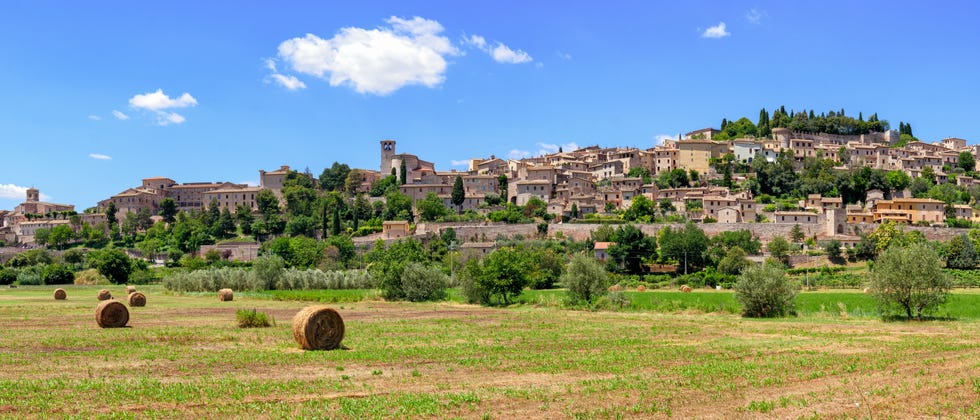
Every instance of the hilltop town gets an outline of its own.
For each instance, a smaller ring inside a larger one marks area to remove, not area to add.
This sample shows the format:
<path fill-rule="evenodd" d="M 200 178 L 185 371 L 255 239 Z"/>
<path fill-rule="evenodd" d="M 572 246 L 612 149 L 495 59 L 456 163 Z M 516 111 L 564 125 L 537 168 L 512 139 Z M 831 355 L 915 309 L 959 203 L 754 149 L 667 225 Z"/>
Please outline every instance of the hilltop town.
<path fill-rule="evenodd" d="M 844 116 L 843 111 L 821 115 L 762 111 L 758 125 L 744 118 L 733 122 L 723 121 L 721 129 L 701 128 L 648 149 L 594 146 L 520 159 L 472 158 L 466 171 L 441 171 L 418 155 L 397 152 L 395 140 L 380 140 L 380 166 L 376 169 L 352 169 L 336 163 L 318 178 L 283 167 L 269 171 L 259 170 L 260 186 L 221 182 L 179 182 L 166 177 L 151 177 L 98 203 L 95 207 L 77 213 L 73 205 L 41 202 L 38 189 L 28 189 L 25 202 L 10 211 L 0 211 L 0 240 L 8 245 L 50 243 L 53 231 L 61 231 L 61 236 L 98 237 L 117 225 L 133 231 L 146 231 L 155 221 L 180 213 L 214 212 L 214 218 L 226 214 L 233 219 L 228 236 L 251 235 L 261 239 L 285 232 L 287 223 L 305 216 L 301 232 L 325 237 L 328 231 L 343 227 L 366 239 L 406 237 L 417 222 L 604 222 L 615 221 L 801 225 L 819 239 L 836 239 L 846 246 L 856 242 L 862 226 L 888 221 L 915 225 L 967 227 L 980 220 L 976 207 L 979 147 L 957 137 L 925 143 L 911 136 L 911 127 L 900 122 L 900 130 L 891 130 L 874 115 L 868 122 Z M 834 120 L 836 133 L 800 131 Z"/>

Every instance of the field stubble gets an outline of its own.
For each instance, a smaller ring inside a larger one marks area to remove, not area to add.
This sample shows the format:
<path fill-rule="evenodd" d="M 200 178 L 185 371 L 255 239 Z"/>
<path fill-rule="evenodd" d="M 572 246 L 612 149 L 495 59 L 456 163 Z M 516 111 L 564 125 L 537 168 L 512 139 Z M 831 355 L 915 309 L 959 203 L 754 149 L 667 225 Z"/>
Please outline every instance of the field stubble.
<path fill-rule="evenodd" d="M 172 296 L 155 287 L 145 287 L 150 305 L 131 309 L 130 328 L 102 330 L 92 320 L 97 300 L 88 288 L 69 287 L 67 301 L 53 301 L 49 287 L 0 290 L 0 417 L 94 416 L 220 416 L 231 415 L 364 417 L 480 417 L 503 418 L 715 417 L 902 417 L 937 416 L 975 419 L 980 413 L 980 325 L 975 321 L 884 323 L 878 320 L 811 317 L 773 320 L 748 320 L 729 314 L 568 311 L 547 307 L 487 308 L 451 303 L 412 304 L 371 301 L 334 304 L 346 321 L 345 351 L 300 352 L 291 336 L 289 319 L 306 304 L 236 296 L 233 302 L 220 302 L 211 294 Z M 235 326 L 236 309 L 258 309 L 276 319 L 275 328 L 240 329 Z"/>

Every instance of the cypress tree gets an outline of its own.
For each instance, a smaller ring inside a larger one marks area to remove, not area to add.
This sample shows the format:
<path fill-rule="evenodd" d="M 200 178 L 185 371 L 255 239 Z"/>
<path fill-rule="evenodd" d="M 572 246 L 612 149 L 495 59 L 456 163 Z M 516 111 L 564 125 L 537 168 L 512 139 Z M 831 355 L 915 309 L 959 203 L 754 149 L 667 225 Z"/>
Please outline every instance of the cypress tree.
<path fill-rule="evenodd" d="M 333 218 L 332 235 L 336 236 L 340 234 L 341 228 L 340 223 L 340 207 L 338 204 L 334 209 Z"/>
<path fill-rule="evenodd" d="M 405 160 L 401 160 L 400 171 L 400 184 L 404 186 L 407 182 L 407 168 Z"/>

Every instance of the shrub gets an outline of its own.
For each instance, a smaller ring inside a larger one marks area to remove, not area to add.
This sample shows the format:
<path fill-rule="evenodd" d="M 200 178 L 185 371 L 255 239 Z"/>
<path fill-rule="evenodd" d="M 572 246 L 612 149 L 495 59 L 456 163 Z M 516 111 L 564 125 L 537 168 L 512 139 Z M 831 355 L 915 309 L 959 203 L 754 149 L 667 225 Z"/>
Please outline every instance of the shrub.
<path fill-rule="evenodd" d="M 113 248 L 109 248 L 101 250 L 89 252 L 87 256 L 89 266 L 96 269 L 111 282 L 115 284 L 123 284 L 127 282 L 132 269 L 132 265 L 129 258 L 123 251 Z"/>
<path fill-rule="evenodd" d="M 269 318 L 265 313 L 254 310 L 240 309 L 236 311 L 236 318 L 238 326 L 242 328 L 267 327 L 271 326 Z"/>
<path fill-rule="evenodd" d="M 148 269 L 141 270 L 135 271 L 130 275 L 128 282 L 129 284 L 143 285 L 150 284 L 158 282 L 160 278 L 154 270 Z"/>
<path fill-rule="evenodd" d="M 470 259 L 457 274 L 460 287 L 463 295 L 468 303 L 479 304 L 488 304 L 490 301 L 490 293 L 480 284 L 479 279 L 483 274 L 483 268 L 479 260 L 475 259 Z"/>
<path fill-rule="evenodd" d="M 74 285 L 104 285 L 109 284 L 109 281 L 96 270 L 94 269 L 88 269 L 76 273 L 74 281 Z"/>
<path fill-rule="evenodd" d="M 0 268 L 0 285 L 9 285 L 14 283 L 17 279 L 18 274 L 16 270 L 12 269 Z"/>
<path fill-rule="evenodd" d="M 228 268 L 218 268 L 179 273 L 164 278 L 163 285 L 167 290 L 179 292 L 213 292 L 223 288 L 227 288 L 235 290 L 269 290 L 276 289 L 280 290 L 347 289 L 363 289 L 372 287 L 373 281 L 366 271 L 362 270 L 334 271 L 325 272 L 317 269 L 305 270 L 291 269 L 283 270 L 274 284 L 268 284 L 266 278 L 260 278 L 260 273 L 254 270 L 250 271 L 243 268 L 232 267 Z"/>
<path fill-rule="evenodd" d="M 772 317 L 783 316 L 794 311 L 794 302 L 797 291 L 791 285 L 784 271 L 778 267 L 768 264 L 749 266 L 743 271 L 735 285 L 735 298 L 742 306 L 742 315 L 748 317 Z"/>
<path fill-rule="evenodd" d="M 74 273 L 68 266 L 61 264 L 51 264 L 44 268 L 41 276 L 44 284 L 51 285 L 72 284 L 74 280 Z"/>
<path fill-rule="evenodd" d="M 413 301 L 443 300 L 446 296 L 446 291 L 449 281 L 448 277 L 440 270 L 434 267 L 427 267 L 417 263 L 411 263 L 405 267 L 401 275 L 402 289 L 405 299 Z"/>
<path fill-rule="evenodd" d="M 566 288 L 566 292 L 569 298 L 574 302 L 582 302 L 590 304 L 598 297 L 605 293 L 609 282 L 608 276 L 604 268 L 593 258 L 584 254 L 578 254 L 568 263 L 565 275 L 561 279 L 562 285 Z"/>
<path fill-rule="evenodd" d="M 41 265 L 33 265 L 35 266 L 30 266 L 20 269 L 17 275 L 17 285 L 39 285 L 43 284 L 42 276 L 42 272 L 45 266 Z"/>
<path fill-rule="evenodd" d="M 921 318 L 924 313 L 934 310 L 946 301 L 952 285 L 950 278 L 943 272 L 941 259 L 931 247 L 922 243 L 914 243 L 907 246 L 890 247 L 883 252 L 875 262 L 871 277 L 871 289 L 883 316 L 888 316 L 897 312 L 905 315 L 907 319 Z"/>
<path fill-rule="evenodd" d="M 260 257 L 254 260 L 252 265 L 253 273 L 255 277 L 255 289 L 272 289 L 277 283 L 282 275 L 285 271 L 285 261 L 282 257 L 272 254 Z"/>

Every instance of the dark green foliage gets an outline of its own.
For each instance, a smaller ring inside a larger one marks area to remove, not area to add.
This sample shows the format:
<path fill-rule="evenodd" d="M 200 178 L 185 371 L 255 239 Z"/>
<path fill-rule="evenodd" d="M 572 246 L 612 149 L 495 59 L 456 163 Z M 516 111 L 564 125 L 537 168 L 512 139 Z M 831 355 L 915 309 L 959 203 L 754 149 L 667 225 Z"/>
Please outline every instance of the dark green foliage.
<path fill-rule="evenodd" d="M 326 191 L 339 191 L 344 188 L 344 184 L 348 175 L 351 170 L 348 165 L 335 162 L 329 168 L 325 168 L 319 177 L 319 189 Z"/>
<path fill-rule="evenodd" d="M 379 180 L 373 184 L 371 189 L 368 194 L 373 197 L 380 197 L 385 195 L 392 191 L 397 191 L 397 180 L 395 176 L 391 175 Z"/>
<path fill-rule="evenodd" d="M 774 237 L 767 245 L 767 249 L 772 257 L 780 260 L 785 263 L 787 257 L 790 249 L 790 245 L 788 241 L 784 238 L 780 237 Z"/>
<path fill-rule="evenodd" d="M 957 163 L 957 167 L 962 169 L 967 172 L 976 171 L 976 162 L 974 157 L 972 153 L 968 151 L 964 151 L 959 153 Z"/>
<path fill-rule="evenodd" d="M 163 217 L 163 222 L 170 224 L 174 223 L 178 209 L 175 201 L 172 198 L 169 197 L 162 199 L 159 205 L 159 215 Z"/>
<path fill-rule="evenodd" d="M 399 176 L 400 180 L 400 185 L 405 185 L 407 182 L 407 172 L 406 161 L 402 159 L 400 166 Z"/>
<path fill-rule="evenodd" d="M 251 328 L 270 327 L 271 325 L 269 318 L 265 313 L 256 311 L 255 309 L 250 310 L 246 309 L 240 309 L 236 311 L 236 317 L 238 328 Z"/>
<path fill-rule="evenodd" d="M 953 237 L 946 244 L 945 249 L 946 267 L 956 269 L 971 269 L 976 268 L 978 262 L 978 258 L 974 244 L 964 233 Z"/>
<path fill-rule="evenodd" d="M 419 215 L 422 220 L 430 222 L 436 221 L 448 215 L 449 211 L 438 196 L 433 192 L 429 192 L 424 199 L 418 201 L 416 205 L 419 212 Z"/>
<path fill-rule="evenodd" d="M 518 295 L 528 283 L 533 267 L 521 251 L 510 248 L 501 248 L 491 253 L 483 259 L 481 268 L 478 276 L 475 280 L 479 288 L 486 291 L 486 295 L 490 298 L 497 296 L 502 304 L 509 304 L 512 299 Z"/>
<path fill-rule="evenodd" d="M 605 294 L 609 282 L 608 275 L 602 265 L 593 258 L 585 254 L 576 254 L 568 264 L 564 274 L 561 279 L 563 285 L 566 290 L 569 297 L 573 302 L 582 302 L 590 305 L 596 298 Z"/>
<path fill-rule="evenodd" d="M 12 284 L 17 280 L 18 274 L 15 269 L 5 268 L 0 268 L 0 285 L 6 286 Z"/>
<path fill-rule="evenodd" d="M 736 245 L 728 250 L 725 256 L 718 263 L 717 269 L 720 273 L 730 275 L 738 275 L 751 264 L 746 258 L 746 252 Z"/>
<path fill-rule="evenodd" d="M 72 284 L 74 280 L 74 273 L 68 266 L 61 264 L 52 264 L 47 266 L 46 266 L 42 272 L 42 280 L 44 284 L 51 285 Z"/>
<path fill-rule="evenodd" d="M 552 288 L 562 275 L 564 269 L 565 257 L 551 249 L 536 247 L 527 250 L 526 256 L 533 266 L 533 270 L 529 277 L 529 282 L 528 286 L 533 289 L 548 289 Z"/>
<path fill-rule="evenodd" d="M 463 212 L 461 207 L 465 200 L 465 192 L 461 176 L 457 175 L 454 183 L 451 195 L 451 201 L 453 205 L 457 206 L 458 213 Z"/>
<path fill-rule="evenodd" d="M 6 265 L 10 267 L 25 267 L 43 264 L 51 264 L 53 261 L 47 250 L 43 249 L 35 249 L 23 252 L 16 255 L 7 261 Z"/>
<path fill-rule="evenodd" d="M 608 251 L 612 260 L 626 272 L 632 274 L 640 274 L 644 273 L 643 262 L 646 259 L 650 259 L 656 256 L 657 248 L 656 240 L 652 237 L 645 235 L 638 227 L 629 224 L 618 227 L 610 240 L 616 243 L 609 247 Z"/>
<path fill-rule="evenodd" d="M 936 309 L 947 301 L 952 282 L 943 270 L 939 255 L 929 246 L 923 243 L 913 243 L 907 246 L 894 246 L 884 250 L 875 262 L 870 278 L 872 293 L 877 300 L 883 316 L 902 314 L 908 319 L 916 318 L 921 319 L 922 315 Z"/>
<path fill-rule="evenodd" d="M 841 249 L 842 245 L 841 241 L 836 239 L 821 242 L 821 246 L 831 260 L 840 260 L 841 256 Z"/>
<path fill-rule="evenodd" d="M 788 280 L 785 273 L 781 268 L 768 264 L 748 266 L 738 278 L 735 288 L 735 298 L 742 306 L 742 315 L 748 317 L 777 317 L 792 313 L 794 309 L 794 302 L 797 292 Z"/>
<path fill-rule="evenodd" d="M 678 262 L 678 270 L 686 274 L 690 272 L 697 271 L 705 267 L 706 261 L 705 255 L 708 247 L 708 239 L 705 233 L 692 223 L 688 222 L 683 228 L 675 229 L 669 226 L 662 229 L 658 237 L 661 258 L 665 260 L 672 260 Z"/>
<path fill-rule="evenodd" d="M 394 300 L 405 299 L 406 295 L 402 283 L 402 274 L 409 263 L 428 263 L 428 254 L 419 241 L 410 238 L 397 241 L 387 246 L 381 241 L 376 242 L 374 248 L 365 257 L 369 263 L 368 270 L 380 289 L 385 298 Z"/>
<path fill-rule="evenodd" d="M 132 270 L 132 265 L 129 257 L 121 250 L 114 248 L 107 248 L 100 250 L 90 251 L 86 256 L 88 266 L 96 269 L 99 273 L 107 278 L 112 284 L 122 284 L 126 283 Z"/>

